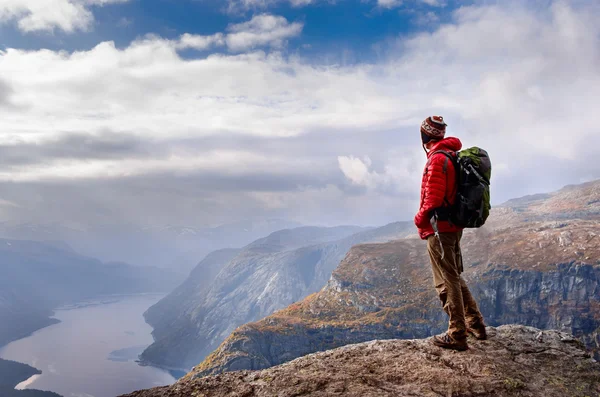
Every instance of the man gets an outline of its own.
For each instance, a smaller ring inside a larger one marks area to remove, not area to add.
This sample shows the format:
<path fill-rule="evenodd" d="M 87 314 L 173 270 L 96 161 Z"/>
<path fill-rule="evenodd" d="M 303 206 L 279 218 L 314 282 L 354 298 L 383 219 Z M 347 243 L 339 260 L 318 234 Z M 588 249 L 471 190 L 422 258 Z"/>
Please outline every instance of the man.
<path fill-rule="evenodd" d="M 421 128 L 421 136 L 424 149 L 427 155 L 427 161 L 422 179 L 420 208 L 414 220 L 421 238 L 427 241 L 427 247 L 432 265 L 434 284 L 444 310 L 449 315 L 449 324 L 447 333 L 433 337 L 432 342 L 437 346 L 462 351 L 468 349 L 467 333 L 471 333 L 479 340 L 487 339 L 483 318 L 474 299 L 461 275 L 463 268 L 460 244 L 463 230 L 445 219 L 443 215 L 432 218 L 435 214 L 443 214 L 454 203 L 456 194 L 456 171 L 453 164 L 442 151 L 455 155 L 462 147 L 461 141 L 453 137 L 445 138 L 446 124 L 441 116 L 432 116 L 423 121 Z M 435 225 L 439 232 L 437 236 L 434 230 Z"/>

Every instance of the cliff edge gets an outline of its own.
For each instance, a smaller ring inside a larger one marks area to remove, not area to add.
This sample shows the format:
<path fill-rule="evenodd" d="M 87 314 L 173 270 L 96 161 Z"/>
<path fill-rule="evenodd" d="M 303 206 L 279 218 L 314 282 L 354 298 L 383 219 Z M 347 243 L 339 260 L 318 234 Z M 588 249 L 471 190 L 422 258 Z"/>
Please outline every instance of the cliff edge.
<path fill-rule="evenodd" d="M 125 397 L 165 397 L 204 396 L 208 397 L 295 396 L 437 396 L 513 396 L 580 397 L 600 395 L 600 365 L 572 335 L 556 331 L 541 331 L 537 328 L 515 325 L 505 325 L 497 328 L 489 327 L 490 338 L 486 342 L 469 338 L 470 349 L 465 352 L 450 351 L 433 346 L 428 339 L 372 341 L 309 355 L 266 370 L 233 372 L 207 377 L 195 377 L 192 373 L 171 386 L 134 392 Z"/>

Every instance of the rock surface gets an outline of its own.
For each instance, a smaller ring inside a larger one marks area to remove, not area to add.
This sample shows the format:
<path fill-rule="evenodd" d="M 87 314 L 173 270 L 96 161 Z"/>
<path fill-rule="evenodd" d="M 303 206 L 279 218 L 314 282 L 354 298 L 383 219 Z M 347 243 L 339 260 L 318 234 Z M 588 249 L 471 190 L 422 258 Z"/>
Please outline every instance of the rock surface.
<path fill-rule="evenodd" d="M 376 341 L 353 345 L 306 356 L 280 366 L 256 372 L 242 371 L 200 378 L 189 375 L 172 386 L 130 393 L 126 397 L 244 397 L 334 396 L 389 397 L 418 396 L 463 396 L 580 397 L 600 395 L 600 367 L 571 335 L 555 331 L 542 331 L 530 327 L 509 325 L 489 329 L 490 338 L 486 341 L 469 340 L 470 348 L 467 352 L 456 352 L 435 347 L 427 340 L 398 340 Z"/>

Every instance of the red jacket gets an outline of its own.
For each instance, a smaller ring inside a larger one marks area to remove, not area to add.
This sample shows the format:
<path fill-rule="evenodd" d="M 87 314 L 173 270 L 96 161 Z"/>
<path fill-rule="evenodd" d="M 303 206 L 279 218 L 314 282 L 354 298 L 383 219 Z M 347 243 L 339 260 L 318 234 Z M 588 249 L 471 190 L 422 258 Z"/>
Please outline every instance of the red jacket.
<path fill-rule="evenodd" d="M 450 137 L 440 141 L 431 148 L 427 155 L 428 158 L 423 175 L 421 189 L 420 208 L 414 219 L 415 224 L 417 227 L 420 237 L 424 239 L 435 233 L 430 222 L 430 211 L 436 208 L 446 205 L 444 198 L 451 204 L 454 204 L 456 193 L 456 172 L 454 166 L 443 153 L 433 154 L 436 151 L 442 150 L 451 152 L 455 152 L 461 150 L 462 144 L 458 138 Z M 439 233 L 450 232 L 456 232 L 462 230 L 446 221 L 439 220 L 438 225 Z"/>

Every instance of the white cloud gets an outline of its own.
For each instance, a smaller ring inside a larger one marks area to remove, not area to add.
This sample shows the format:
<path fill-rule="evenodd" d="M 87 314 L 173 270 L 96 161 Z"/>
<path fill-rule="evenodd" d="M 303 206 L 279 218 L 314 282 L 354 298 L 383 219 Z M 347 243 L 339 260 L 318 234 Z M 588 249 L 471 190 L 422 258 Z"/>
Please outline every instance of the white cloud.
<path fill-rule="evenodd" d="M 397 8 L 407 3 L 403 0 L 377 0 L 377 7 L 392 9 L 390 8 Z M 417 4 L 422 3 L 432 7 L 444 7 L 448 4 L 446 0 L 410 0 L 409 3 L 412 4 Z"/>
<path fill-rule="evenodd" d="M 121 17 L 117 23 L 117 26 L 122 28 L 126 28 L 130 26 L 134 23 L 133 19 L 125 17 Z"/>
<path fill-rule="evenodd" d="M 281 166 L 285 159 L 272 157 L 266 158 L 258 154 L 245 151 L 233 151 L 211 151 L 204 153 L 200 156 L 192 156 L 188 153 L 173 154 L 156 159 L 128 159 L 93 161 L 63 160 L 54 163 L 26 165 L 20 168 L 20 172 L 16 175 L 9 170 L 0 172 L 0 180 L 10 180 L 22 182 L 44 179 L 73 179 L 88 178 L 91 174 L 96 178 L 109 178 L 139 176 L 149 173 L 172 172 L 184 173 L 199 169 L 206 171 L 221 171 L 225 168 L 233 169 L 238 167 L 250 169 L 261 172 L 268 172 L 272 167 Z M 0 199 L 0 205 L 4 204 Z"/>
<path fill-rule="evenodd" d="M 371 160 L 367 157 L 363 160 L 350 156 L 339 156 L 338 161 L 340 168 L 346 177 L 354 184 L 367 187 L 371 187 L 377 184 L 380 177 L 377 173 L 372 173 L 368 170 L 371 164 Z"/>
<path fill-rule="evenodd" d="M 296 22 L 290 23 L 284 17 L 267 14 L 255 15 L 250 21 L 231 25 L 227 28 L 228 34 L 218 33 L 206 36 L 186 34 L 182 35 L 176 45 L 178 49 L 191 48 L 199 50 L 205 50 L 215 47 L 226 46 L 230 51 L 235 52 L 246 51 L 253 48 L 265 46 L 280 48 L 284 46 L 288 39 L 295 37 L 301 34 L 303 27 L 303 23 Z"/>
<path fill-rule="evenodd" d="M 416 156 L 414 152 L 408 152 L 388 158 L 385 167 L 379 172 L 372 169 L 373 164 L 369 156 L 366 156 L 362 159 L 352 156 L 338 156 L 338 164 L 340 169 L 346 178 L 350 181 L 352 185 L 358 186 L 370 191 L 385 193 L 398 194 L 406 193 L 419 183 L 418 175 L 414 171 L 414 164 L 420 164 L 422 155 Z M 387 153 L 390 155 L 395 152 L 391 151 Z"/>
<path fill-rule="evenodd" d="M 422 13 L 417 13 L 415 17 L 415 20 L 418 25 L 425 26 L 433 26 L 438 24 L 440 20 L 439 16 L 434 12 L 432 11 L 428 11 L 430 12 Z"/>
<path fill-rule="evenodd" d="M 437 7 L 443 7 L 447 5 L 447 1 L 445 0 L 418 0 L 430 6 Z"/>
<path fill-rule="evenodd" d="M 203 51 L 218 46 L 223 46 L 225 43 L 225 36 L 221 33 L 217 33 L 213 35 L 195 35 L 187 33 L 182 35 L 176 45 L 178 49 L 183 49 L 190 48 Z"/>
<path fill-rule="evenodd" d="M 300 7 L 312 4 L 317 2 L 320 0 L 228 0 L 228 4 L 227 11 L 235 13 L 241 11 L 247 11 L 251 9 L 265 9 L 278 3 L 288 3 L 294 7 Z"/>
<path fill-rule="evenodd" d="M 23 32 L 46 31 L 52 31 L 55 29 L 59 29 L 69 33 L 79 30 L 85 30 L 89 29 L 94 20 L 94 18 L 89 6 L 102 6 L 108 4 L 125 2 L 129 0 L 2 0 L 0 3 L 0 23 L 16 20 L 19 28 Z"/>
<path fill-rule="evenodd" d="M 268 45 L 275 47 L 282 47 L 287 39 L 299 35 L 303 28 L 303 24 L 298 22 L 290 23 L 283 17 L 265 14 L 253 17 L 250 21 L 232 26 L 228 29 L 230 32 L 226 38 L 227 45 L 231 50 L 236 51 L 244 50 L 259 46 Z"/>
<path fill-rule="evenodd" d="M 398 42 L 381 63 L 319 66 L 277 53 L 212 54 L 202 59 L 181 58 L 178 51 L 183 45 L 198 48 L 229 47 L 229 35 L 247 32 L 251 38 L 238 41 L 230 47 L 240 49 L 284 40 L 278 29 L 284 26 L 277 17 L 242 24 L 210 39 L 186 35 L 174 42 L 151 36 L 120 49 L 108 41 L 86 51 L 71 53 L 47 50 L 31 51 L 12 49 L 0 54 L 0 75 L 7 89 L 0 93 L 0 105 L 6 108 L 0 121 L 0 143 L 33 142 L 42 145 L 62 133 L 101 134 L 103 130 L 125 131 L 140 138 L 161 142 L 176 147 L 163 157 L 60 160 L 4 167 L 0 180 L 45 180 L 55 178 L 114 178 L 128 172 L 135 175 L 206 170 L 225 175 L 255 171 L 265 175 L 309 174 L 318 186 L 303 186 L 301 198 L 313 201 L 317 212 L 319 194 L 349 210 L 381 200 L 381 206 L 369 207 L 370 214 L 392 214 L 408 218 L 406 201 L 390 199 L 408 194 L 417 195 L 424 157 L 419 140 L 418 125 L 426 115 L 442 114 L 449 123 L 449 134 L 459 136 L 467 146 L 476 145 L 487 148 L 496 164 L 503 164 L 494 181 L 494 195 L 514 195 L 555 188 L 585 171 L 586 178 L 600 177 L 600 168 L 593 149 L 600 145 L 595 109 L 600 92 L 600 26 L 596 24 L 600 11 L 595 5 L 579 6 L 557 1 L 548 9 L 533 9 L 516 2 L 505 8 L 494 5 L 463 7 L 454 14 L 454 22 Z M 293 187 L 284 192 L 265 189 L 253 193 L 255 199 L 274 207 L 301 210 L 303 200 L 295 198 Z M 209 150 L 209 155 L 180 141 L 218 137 L 221 146 L 233 140 L 239 147 L 229 150 Z M 310 136 L 308 144 L 301 139 Z"/>
<path fill-rule="evenodd" d="M 335 4 L 338 0 L 228 0 L 228 4 L 227 11 L 233 13 L 259 9 L 264 9 L 278 4 L 279 3 L 288 3 L 294 7 L 303 7 L 311 4 L 324 3 Z M 447 0 L 376 0 L 377 6 L 383 8 L 395 8 L 405 4 L 423 4 L 434 7 L 445 7 L 447 4 Z M 367 2 L 373 0 L 361 0 L 361 2 Z"/>
<path fill-rule="evenodd" d="M 402 5 L 402 0 L 377 0 L 377 4 L 379 7 L 386 8 L 394 8 L 399 6 Z"/>

